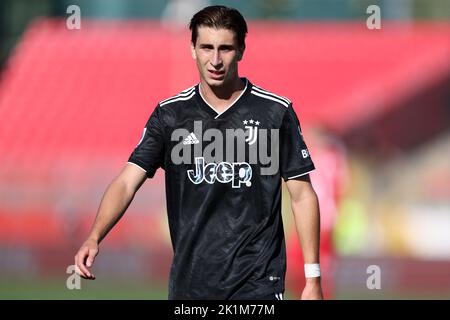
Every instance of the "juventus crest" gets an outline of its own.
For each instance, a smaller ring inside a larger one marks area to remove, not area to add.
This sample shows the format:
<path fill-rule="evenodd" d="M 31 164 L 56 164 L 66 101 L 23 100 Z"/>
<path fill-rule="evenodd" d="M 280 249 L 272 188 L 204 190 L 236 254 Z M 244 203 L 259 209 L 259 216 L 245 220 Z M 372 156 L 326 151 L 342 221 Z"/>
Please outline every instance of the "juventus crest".
<path fill-rule="evenodd" d="M 256 121 L 252 119 L 248 120 L 244 120 L 243 123 L 245 125 L 245 129 L 248 130 L 248 134 L 245 140 L 249 145 L 251 145 L 255 143 L 257 139 L 258 133 L 258 127 L 260 123 L 259 121 Z M 251 125 L 246 125 L 249 124 Z"/>

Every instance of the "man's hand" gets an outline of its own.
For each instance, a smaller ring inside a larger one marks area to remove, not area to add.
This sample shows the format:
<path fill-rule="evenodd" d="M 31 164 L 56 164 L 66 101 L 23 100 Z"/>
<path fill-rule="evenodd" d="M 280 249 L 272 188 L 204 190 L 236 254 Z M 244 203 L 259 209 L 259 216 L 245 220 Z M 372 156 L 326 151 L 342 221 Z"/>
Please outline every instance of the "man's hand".
<path fill-rule="evenodd" d="M 320 281 L 320 277 L 316 278 L 307 278 L 306 280 L 306 284 L 301 296 L 301 300 L 323 300 L 323 296 Z"/>
<path fill-rule="evenodd" d="M 92 266 L 95 258 L 99 251 L 98 242 L 91 239 L 87 239 L 83 244 L 75 256 L 75 269 L 78 274 L 85 279 L 94 280 L 95 278 L 94 274 L 91 273 L 88 268 Z"/>

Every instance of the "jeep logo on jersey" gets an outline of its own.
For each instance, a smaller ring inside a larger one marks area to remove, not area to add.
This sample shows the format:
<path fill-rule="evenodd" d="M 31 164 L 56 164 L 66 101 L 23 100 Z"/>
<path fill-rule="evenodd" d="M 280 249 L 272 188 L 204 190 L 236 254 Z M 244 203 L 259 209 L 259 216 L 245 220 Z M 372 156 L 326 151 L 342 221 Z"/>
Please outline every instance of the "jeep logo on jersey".
<path fill-rule="evenodd" d="M 195 184 L 199 184 L 204 181 L 212 185 L 216 181 L 223 183 L 232 183 L 232 188 L 239 188 L 244 183 L 247 187 L 251 187 L 252 168 L 248 163 L 244 162 L 228 163 L 230 162 L 220 162 L 219 164 L 213 163 L 209 163 L 205 165 L 205 161 L 203 157 L 197 157 L 195 160 L 195 170 L 189 170 L 187 171 L 189 179 Z"/>
<path fill-rule="evenodd" d="M 192 164 L 193 159 L 196 166 L 200 164 L 195 159 L 200 158 L 204 159 L 203 165 L 209 170 L 215 169 L 221 163 L 227 163 L 233 166 L 238 163 L 255 164 L 259 165 L 261 175 L 273 175 L 277 173 L 279 169 L 279 129 L 266 129 L 260 128 L 260 122 L 253 119 L 243 121 L 246 131 L 242 128 L 221 130 L 214 128 L 210 128 L 203 131 L 203 125 L 202 121 L 194 121 L 194 126 L 193 130 L 188 130 L 184 128 L 178 128 L 173 131 L 171 135 L 171 140 L 178 143 L 171 148 L 171 160 L 174 165 L 185 164 Z M 198 181 L 193 177 L 209 179 L 209 177 L 205 178 L 200 171 L 196 170 L 196 174 L 191 174 L 192 181 Z M 222 165 L 217 169 L 222 170 L 227 170 L 228 165 Z M 224 177 L 217 177 L 219 181 L 228 177 L 226 173 Z M 215 163 L 216 167 L 214 169 L 211 163 Z"/>

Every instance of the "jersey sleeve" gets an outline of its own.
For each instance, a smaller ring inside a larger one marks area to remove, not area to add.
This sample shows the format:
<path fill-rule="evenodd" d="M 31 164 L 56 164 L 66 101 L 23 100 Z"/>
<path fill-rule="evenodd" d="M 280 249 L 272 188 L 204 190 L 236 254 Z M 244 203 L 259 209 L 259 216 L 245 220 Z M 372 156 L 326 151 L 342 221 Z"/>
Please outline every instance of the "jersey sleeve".
<path fill-rule="evenodd" d="M 284 115 L 280 131 L 280 171 L 281 175 L 285 181 L 302 176 L 314 170 L 315 168 L 302 134 L 300 123 L 294 110 L 291 103 Z"/>
<path fill-rule="evenodd" d="M 134 150 L 129 157 L 128 162 L 137 165 L 146 172 L 148 178 L 152 178 L 158 168 L 163 166 L 164 156 L 164 128 L 161 119 L 160 108 L 159 104 L 152 113 L 143 130 L 141 138 Z"/>

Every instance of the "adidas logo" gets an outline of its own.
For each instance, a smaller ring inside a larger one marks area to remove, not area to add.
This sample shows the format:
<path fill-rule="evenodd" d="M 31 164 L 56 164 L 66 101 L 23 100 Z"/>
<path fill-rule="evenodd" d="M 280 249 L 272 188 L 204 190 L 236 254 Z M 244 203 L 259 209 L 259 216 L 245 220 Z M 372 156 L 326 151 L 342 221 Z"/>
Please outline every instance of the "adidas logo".
<path fill-rule="evenodd" d="M 183 141 L 184 146 L 185 145 L 192 144 L 198 144 L 199 142 L 199 141 L 196 137 L 194 133 L 190 133 Z"/>

